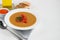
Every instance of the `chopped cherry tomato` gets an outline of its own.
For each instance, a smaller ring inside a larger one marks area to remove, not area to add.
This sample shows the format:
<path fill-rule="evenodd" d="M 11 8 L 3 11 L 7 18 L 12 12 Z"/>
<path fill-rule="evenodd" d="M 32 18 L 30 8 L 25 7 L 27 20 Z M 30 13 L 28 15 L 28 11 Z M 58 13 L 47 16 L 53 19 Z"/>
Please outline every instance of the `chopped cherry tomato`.
<path fill-rule="evenodd" d="M 27 23 L 27 19 L 25 15 L 23 14 L 21 15 L 23 20 L 22 21 L 23 23 Z"/>
<path fill-rule="evenodd" d="M 21 16 L 24 18 L 25 16 L 22 14 Z"/>
<path fill-rule="evenodd" d="M 27 23 L 27 21 L 25 20 L 21 21 L 24 23 Z"/>

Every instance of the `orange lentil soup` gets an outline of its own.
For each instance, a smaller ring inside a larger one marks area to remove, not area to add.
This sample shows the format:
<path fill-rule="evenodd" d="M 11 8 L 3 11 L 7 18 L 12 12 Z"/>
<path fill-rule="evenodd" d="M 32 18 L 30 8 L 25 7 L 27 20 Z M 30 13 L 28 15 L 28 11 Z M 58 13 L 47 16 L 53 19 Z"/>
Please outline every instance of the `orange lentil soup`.
<path fill-rule="evenodd" d="M 10 19 L 9 19 L 12 24 L 18 27 L 28 27 L 33 25 L 36 21 L 36 17 L 32 14 L 28 12 L 17 12 L 10 16 Z"/>

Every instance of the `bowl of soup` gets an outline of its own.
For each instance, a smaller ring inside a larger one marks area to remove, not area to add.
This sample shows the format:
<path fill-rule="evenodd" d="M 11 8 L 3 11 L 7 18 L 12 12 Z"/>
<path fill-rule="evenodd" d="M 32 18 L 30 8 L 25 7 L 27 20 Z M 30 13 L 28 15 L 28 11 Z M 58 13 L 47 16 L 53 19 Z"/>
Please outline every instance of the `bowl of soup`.
<path fill-rule="evenodd" d="M 10 13 L 9 11 L 5 17 L 5 20 L 4 18 L 6 25 L 7 23 L 8 27 L 10 27 L 14 29 L 22 30 L 26 30 L 33 29 L 37 24 L 36 25 L 37 21 L 37 12 L 34 11 L 36 10 L 30 9 L 13 9 L 15 10 L 11 10 Z"/>

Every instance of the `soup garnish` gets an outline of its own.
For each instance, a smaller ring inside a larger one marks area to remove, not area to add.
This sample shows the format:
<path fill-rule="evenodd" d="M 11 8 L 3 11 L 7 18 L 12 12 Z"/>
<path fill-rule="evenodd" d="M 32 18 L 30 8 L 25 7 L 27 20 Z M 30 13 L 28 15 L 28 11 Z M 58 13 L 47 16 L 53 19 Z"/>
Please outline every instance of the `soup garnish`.
<path fill-rule="evenodd" d="M 21 14 L 21 16 L 16 17 L 16 22 L 20 22 L 27 23 L 27 19 L 25 15 Z"/>

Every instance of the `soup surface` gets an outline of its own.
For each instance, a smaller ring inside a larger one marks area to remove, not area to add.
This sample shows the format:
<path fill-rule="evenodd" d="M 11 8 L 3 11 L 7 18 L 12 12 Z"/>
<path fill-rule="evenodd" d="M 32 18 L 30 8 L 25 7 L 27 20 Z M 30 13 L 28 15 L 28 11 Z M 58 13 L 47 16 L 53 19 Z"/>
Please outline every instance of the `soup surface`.
<path fill-rule="evenodd" d="M 14 25 L 18 27 L 28 27 L 33 25 L 36 21 L 36 17 L 32 14 L 28 12 L 17 12 L 13 14 L 12 14 L 9 19 L 10 22 Z"/>

